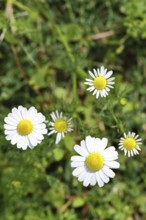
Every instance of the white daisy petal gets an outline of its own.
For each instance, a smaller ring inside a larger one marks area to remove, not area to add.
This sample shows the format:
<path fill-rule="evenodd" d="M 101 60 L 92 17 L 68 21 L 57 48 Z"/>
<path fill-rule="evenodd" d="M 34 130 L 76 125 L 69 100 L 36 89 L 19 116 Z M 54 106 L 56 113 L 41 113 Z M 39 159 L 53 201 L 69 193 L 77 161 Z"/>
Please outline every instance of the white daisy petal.
<path fill-rule="evenodd" d="M 93 152 L 94 151 L 93 138 L 92 138 L 89 136 L 87 136 L 86 139 L 86 145 L 89 152 Z"/>
<path fill-rule="evenodd" d="M 79 174 L 78 177 L 78 181 L 83 182 L 85 178 L 86 174 L 86 171 L 85 170 Z"/>
<path fill-rule="evenodd" d="M 35 128 L 38 129 L 42 129 L 46 128 L 46 125 L 43 123 L 39 124 L 41 123 L 37 124 L 35 124 Z"/>
<path fill-rule="evenodd" d="M 100 147 L 100 139 L 98 138 L 93 138 L 92 136 L 92 143 L 94 147 L 94 151 L 98 150 L 96 151 L 98 151 Z"/>
<path fill-rule="evenodd" d="M 92 86 L 86 89 L 86 90 L 91 92 L 94 91 L 95 88 Z"/>
<path fill-rule="evenodd" d="M 88 71 L 88 72 L 92 78 L 95 78 L 95 75 L 90 71 Z"/>
<path fill-rule="evenodd" d="M 34 134 L 38 141 L 39 140 L 43 140 L 44 138 L 44 136 L 40 133 L 36 133 L 38 132 L 33 131 Z"/>
<path fill-rule="evenodd" d="M 23 136 L 18 140 L 17 144 L 17 148 L 23 148 L 21 149 L 25 148 L 25 137 Z"/>
<path fill-rule="evenodd" d="M 17 135 L 17 131 L 14 130 L 14 131 L 9 132 L 11 131 L 5 132 L 6 136 L 6 138 L 5 136 L 6 140 L 12 140 L 15 135 Z"/>
<path fill-rule="evenodd" d="M 82 161 L 75 161 L 71 162 L 71 167 L 77 167 L 85 165 L 84 164 L 84 162 Z"/>
<path fill-rule="evenodd" d="M 21 110 L 21 114 L 23 119 L 26 119 L 27 117 L 27 109 L 23 107 Z"/>
<path fill-rule="evenodd" d="M 97 69 L 93 69 L 93 71 L 96 78 L 98 75 L 97 71 L 95 70 Z"/>
<path fill-rule="evenodd" d="M 83 148 L 89 153 L 88 149 L 86 145 L 86 141 L 84 140 L 83 139 L 80 143 L 81 147 Z"/>
<path fill-rule="evenodd" d="M 110 179 L 109 178 L 103 171 L 104 170 L 99 170 L 98 173 L 104 183 L 108 183 Z"/>
<path fill-rule="evenodd" d="M 22 106 L 18 106 L 18 108 L 13 108 L 11 113 L 7 114 L 9 115 L 3 120 L 5 121 L 4 128 L 4 132 L 6 136 L 6 139 L 10 141 L 12 145 L 17 145 L 17 148 L 21 148 L 26 151 L 27 147 L 33 148 L 43 140 L 43 134 L 47 133 L 47 131 L 45 123 L 43 123 L 45 118 L 42 114 L 43 113 L 37 113 L 37 111 L 34 106 L 27 110 L 26 108 Z M 37 121 L 34 123 L 35 119 Z"/>
<path fill-rule="evenodd" d="M 115 77 L 110 77 L 112 78 L 107 79 L 107 83 L 108 82 L 115 80 Z"/>
<path fill-rule="evenodd" d="M 56 139 L 55 144 L 58 144 L 65 135 L 67 133 L 72 131 L 73 130 L 72 126 L 73 128 L 72 122 L 72 118 L 68 119 L 66 118 L 68 117 L 63 116 L 63 113 L 58 111 L 57 109 L 56 111 L 51 113 L 50 115 L 53 121 L 49 122 L 49 126 L 50 126 L 49 128 L 50 132 L 48 134 L 49 136 L 53 134 L 56 134 Z"/>
<path fill-rule="evenodd" d="M 28 143 L 27 137 L 24 137 L 23 142 L 22 149 L 25 150 L 27 149 Z"/>
<path fill-rule="evenodd" d="M 18 122 L 18 121 L 11 117 L 7 117 L 4 119 L 5 123 L 7 123 L 9 125 L 13 125 L 13 124 Z"/>
<path fill-rule="evenodd" d="M 115 169 L 120 167 L 120 164 L 118 162 L 114 161 L 105 161 L 105 165 L 106 165 L 110 168 L 114 168 Z"/>
<path fill-rule="evenodd" d="M 60 142 L 61 138 L 61 133 L 57 133 L 55 144 L 58 144 Z"/>
<path fill-rule="evenodd" d="M 90 185 L 94 186 L 95 184 L 96 186 L 96 174 L 93 174 L 90 181 Z"/>
<path fill-rule="evenodd" d="M 105 74 L 105 70 L 104 66 L 101 66 L 100 71 L 101 74 Z"/>
<path fill-rule="evenodd" d="M 16 125 L 12 125 L 6 124 L 4 126 L 5 129 L 10 130 L 16 130 Z"/>
<path fill-rule="evenodd" d="M 98 90 L 96 90 L 96 97 L 98 100 L 99 94 L 100 94 Z"/>
<path fill-rule="evenodd" d="M 92 82 L 93 84 L 93 80 L 89 79 L 84 79 L 88 82 Z"/>
<path fill-rule="evenodd" d="M 85 158 L 81 156 L 72 156 L 71 159 L 73 161 L 85 161 Z"/>
<path fill-rule="evenodd" d="M 108 139 L 106 138 L 102 138 L 100 142 L 100 147 L 101 145 L 102 149 L 105 149 L 107 145 L 108 141 Z"/>
<path fill-rule="evenodd" d="M 12 136 L 17 132 L 16 129 L 14 130 L 4 130 L 4 134 L 7 135 L 12 135 Z"/>
<path fill-rule="evenodd" d="M 108 79 L 113 73 L 113 71 L 110 71 L 106 73 L 105 78 Z"/>
<path fill-rule="evenodd" d="M 84 141 L 83 139 L 80 144 L 82 146 L 76 145 L 74 147 L 75 151 L 82 156 L 72 156 L 71 159 L 71 167 L 75 168 L 73 172 L 73 175 L 77 177 L 80 182 L 82 182 L 86 188 L 89 184 L 93 186 L 97 183 L 99 187 L 103 187 L 104 183 L 108 183 L 110 179 L 114 177 L 115 173 L 111 170 L 119 168 L 120 164 L 116 161 L 114 160 L 118 159 L 118 154 L 115 148 L 115 147 L 112 146 L 108 148 L 106 148 L 108 142 L 107 138 L 101 138 L 103 139 L 96 138 L 89 136 L 87 136 Z"/>
<path fill-rule="evenodd" d="M 36 136 L 35 137 L 34 133 L 32 133 L 28 135 L 28 138 L 30 142 L 33 146 L 36 146 L 38 142 Z"/>
<path fill-rule="evenodd" d="M 113 73 L 113 71 L 108 71 L 107 73 L 107 69 L 104 68 L 104 66 L 100 66 L 102 67 L 98 69 L 93 69 L 93 72 L 89 71 L 89 74 L 93 80 L 89 79 L 86 78 L 84 84 L 88 85 L 89 86 L 86 90 L 90 92 L 93 92 L 93 96 L 94 94 L 98 100 L 99 96 L 104 97 L 106 97 L 108 94 L 110 90 L 110 88 L 114 88 L 113 87 L 112 85 L 116 84 L 115 83 L 114 81 L 115 77 L 111 77 Z"/>
<path fill-rule="evenodd" d="M 34 120 L 37 116 L 38 112 L 36 111 L 38 110 L 33 107 L 32 107 L 28 109 L 30 110 L 27 111 L 27 118 L 31 120 Z"/>
<path fill-rule="evenodd" d="M 16 134 L 12 137 L 11 142 L 12 145 L 14 145 L 21 139 L 21 135 L 19 135 L 16 131 Z"/>
<path fill-rule="evenodd" d="M 97 171 L 96 173 L 96 179 L 98 183 L 99 187 L 103 187 L 104 186 L 104 182 L 103 181 Z"/>
<path fill-rule="evenodd" d="M 103 150 L 101 143 L 101 140 L 99 138 L 95 138 L 93 142 L 94 148 L 95 153 L 96 152 L 100 152 L 100 154 Z"/>
<path fill-rule="evenodd" d="M 93 94 L 91 95 L 96 95 L 97 91 L 98 90 L 94 90 Z"/>
<path fill-rule="evenodd" d="M 83 186 L 87 187 L 90 183 L 91 179 L 93 175 L 92 173 L 87 173 L 85 177 L 83 182 Z"/>
<path fill-rule="evenodd" d="M 74 148 L 75 151 L 82 156 L 86 157 L 88 154 L 88 152 L 83 148 L 78 145 L 75 145 Z"/>
<path fill-rule="evenodd" d="M 85 170 L 84 167 L 85 166 L 81 166 L 76 168 L 75 168 L 73 172 L 72 171 L 73 176 L 77 176 Z"/>
<path fill-rule="evenodd" d="M 118 159 L 118 154 L 116 155 L 112 156 L 114 155 L 108 155 L 104 156 L 104 160 L 108 161 L 112 161 Z"/>
<path fill-rule="evenodd" d="M 139 139 L 139 135 L 135 134 L 137 133 L 131 132 L 130 131 L 126 134 L 125 132 L 123 135 L 125 137 L 120 138 L 119 145 L 119 149 L 124 150 L 125 155 L 128 155 L 128 157 L 133 156 L 137 154 L 139 154 L 139 152 L 137 152 L 141 150 L 139 145 L 141 145 L 142 144 L 141 139 L 140 137 Z"/>
<path fill-rule="evenodd" d="M 57 118 L 57 117 L 53 111 L 51 114 L 50 114 L 54 122 Z"/>
<path fill-rule="evenodd" d="M 56 132 L 53 130 L 52 131 L 48 133 L 48 136 L 52 135 L 52 134 Z"/>
<path fill-rule="evenodd" d="M 42 115 L 42 113 L 38 113 L 35 119 L 34 120 L 34 124 L 39 124 L 44 122 L 45 121 L 45 117 L 46 116 Z"/>
<path fill-rule="evenodd" d="M 114 178 L 115 176 L 115 174 L 109 167 L 105 166 L 104 165 L 103 170 L 104 174 L 111 178 Z"/>
<path fill-rule="evenodd" d="M 47 129 L 35 129 L 35 132 L 43 134 L 47 134 L 48 130 L 47 132 Z"/>
<path fill-rule="evenodd" d="M 104 153 L 107 155 L 111 154 L 115 154 L 115 151 L 116 153 L 117 155 L 117 152 L 115 150 L 115 147 L 112 146 L 107 149 L 105 149 Z"/>
<path fill-rule="evenodd" d="M 19 111 L 17 110 L 19 109 L 13 108 L 12 111 L 12 113 L 15 119 L 16 117 L 17 120 L 21 120 L 22 118 L 21 112 Z"/>

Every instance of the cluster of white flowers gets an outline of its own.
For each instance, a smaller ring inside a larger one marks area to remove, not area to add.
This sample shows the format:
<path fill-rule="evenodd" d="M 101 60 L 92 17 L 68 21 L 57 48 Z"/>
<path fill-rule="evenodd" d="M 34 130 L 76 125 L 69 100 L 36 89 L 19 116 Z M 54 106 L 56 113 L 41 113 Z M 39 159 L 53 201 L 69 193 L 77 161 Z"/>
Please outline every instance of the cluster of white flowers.
<path fill-rule="evenodd" d="M 37 111 L 35 107 L 31 107 L 28 109 L 22 106 L 18 106 L 18 108 L 14 107 L 7 117 L 5 117 L 4 132 L 6 136 L 6 140 L 10 141 L 12 145 L 17 145 L 17 148 L 21 148 L 25 151 L 28 147 L 32 149 L 42 142 L 46 133 L 49 136 L 56 133 L 56 139 L 55 144 L 58 144 L 65 135 L 67 133 L 73 131 L 73 127 L 72 118 L 69 119 L 57 110 L 50 114 L 52 120 L 49 123 L 49 133 L 46 127 L 47 122 L 45 116 L 41 113 Z M 118 158 L 118 153 L 114 146 L 107 147 L 108 141 L 107 137 L 102 139 L 88 136 L 80 142 L 80 145 L 75 145 L 74 150 L 80 155 L 71 157 L 71 167 L 75 168 L 73 171 L 73 176 L 77 177 L 80 182 L 82 182 L 85 187 L 89 185 L 93 186 L 97 184 L 101 187 L 103 187 L 105 183 L 109 182 L 110 178 L 114 178 L 115 174 L 112 169 L 116 169 L 120 167 L 120 163 L 116 161 Z M 102 97 L 106 97 L 114 84 L 114 77 L 111 77 L 114 71 L 107 71 L 103 66 L 99 69 L 93 69 L 93 72 L 89 71 L 89 75 L 93 78 L 91 79 L 86 79 L 85 84 L 89 85 L 88 91 L 93 92 L 97 99 L 101 96 Z M 136 133 L 132 132 L 128 132 L 128 134 L 124 133 L 124 137 L 120 137 L 119 149 L 123 150 L 128 157 L 136 155 L 141 150 L 139 146 L 142 144 L 141 139 Z"/>
<path fill-rule="evenodd" d="M 13 146 L 14 145 L 17 144 L 17 148 L 21 148 L 26 151 L 27 147 L 28 147 L 32 149 L 37 146 L 37 144 L 41 143 L 44 138 L 44 134 L 46 134 L 50 135 L 54 133 L 57 134 L 55 143 L 58 144 L 65 133 L 73 131 L 72 126 L 72 120 L 70 117 L 69 121 L 65 116 L 64 117 L 62 111 L 60 114 L 58 111 L 50 113 L 53 121 L 49 123 L 51 132 L 48 133 L 47 129 L 46 128 L 46 120 L 45 116 L 41 113 L 37 111 L 35 107 L 32 107 L 28 109 L 22 106 L 18 106 L 18 108 L 13 108 L 11 113 L 9 113 L 7 117 L 3 120 L 5 121 L 4 127 L 5 131 L 4 132 L 6 136 L 6 140 L 9 140 Z"/>

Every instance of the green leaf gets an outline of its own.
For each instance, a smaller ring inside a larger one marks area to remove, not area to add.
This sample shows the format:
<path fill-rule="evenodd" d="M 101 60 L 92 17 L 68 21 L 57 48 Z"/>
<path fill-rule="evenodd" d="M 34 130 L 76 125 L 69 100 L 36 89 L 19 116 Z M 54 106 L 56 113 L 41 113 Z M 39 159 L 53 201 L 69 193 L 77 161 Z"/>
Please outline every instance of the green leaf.
<path fill-rule="evenodd" d="M 67 90 L 63 89 L 65 88 L 60 87 L 56 87 L 54 91 L 54 95 L 59 99 L 66 99 L 67 95 Z"/>
<path fill-rule="evenodd" d="M 74 199 L 72 205 L 72 207 L 77 208 L 81 207 L 85 204 L 85 200 L 83 198 L 79 197 L 78 197 Z"/>
<path fill-rule="evenodd" d="M 82 36 L 82 32 L 83 32 L 81 27 L 77 24 L 70 23 L 70 24 L 63 25 L 62 28 L 63 32 L 66 37 L 67 40 L 70 41 L 74 41 L 79 40 Z"/>
<path fill-rule="evenodd" d="M 67 134 L 66 135 L 64 139 L 64 142 L 66 149 L 69 149 L 67 150 L 72 151 L 74 144 L 75 146 L 75 141 L 72 136 L 73 135 Z"/>
<path fill-rule="evenodd" d="M 55 161 L 59 161 L 63 158 L 64 154 L 64 151 L 59 148 L 55 148 L 53 151 L 53 154 Z"/>
<path fill-rule="evenodd" d="M 30 82 L 30 84 L 34 85 L 35 88 L 38 89 L 46 87 L 48 82 L 47 77 L 49 74 L 49 69 L 48 71 L 49 63 L 45 64 L 44 66 L 40 67 L 38 67 L 31 77 Z"/>

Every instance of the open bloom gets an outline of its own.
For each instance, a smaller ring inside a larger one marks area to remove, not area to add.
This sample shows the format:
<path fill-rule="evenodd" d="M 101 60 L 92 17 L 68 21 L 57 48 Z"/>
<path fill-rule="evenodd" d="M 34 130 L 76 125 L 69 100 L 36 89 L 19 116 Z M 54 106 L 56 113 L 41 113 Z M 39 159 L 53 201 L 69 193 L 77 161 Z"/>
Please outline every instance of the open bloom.
<path fill-rule="evenodd" d="M 57 110 L 56 112 L 53 112 L 50 114 L 53 121 L 49 123 L 50 127 L 50 133 L 49 131 L 48 135 L 52 135 L 53 133 L 57 134 L 55 144 L 58 144 L 60 142 L 61 138 L 63 138 L 65 133 L 70 132 L 73 130 L 72 125 L 72 118 L 68 119 L 65 116 L 64 117 L 62 111 L 60 114 Z"/>
<path fill-rule="evenodd" d="M 93 78 L 91 79 L 86 79 L 84 83 L 85 84 L 89 85 L 89 88 L 87 88 L 87 91 L 93 92 L 93 95 L 96 95 L 96 97 L 98 100 L 99 96 L 104 97 L 106 97 L 108 94 L 111 88 L 113 88 L 114 81 L 115 77 L 111 77 L 111 76 L 113 73 L 113 71 L 108 71 L 107 73 L 107 69 L 105 69 L 102 65 L 101 68 L 97 69 L 98 70 L 94 69 L 93 68 L 93 72 L 89 71 L 89 75 Z"/>
<path fill-rule="evenodd" d="M 28 147 L 32 149 L 43 140 L 44 136 L 43 135 L 47 133 L 47 131 L 45 123 L 45 118 L 43 114 L 42 113 L 38 113 L 35 107 L 30 107 L 28 110 L 24 107 L 20 106 L 17 108 L 13 108 L 11 113 L 9 113 L 7 117 L 6 116 L 4 120 L 5 122 L 4 127 L 5 131 L 6 139 L 10 141 L 12 145 L 13 145 L 17 144 L 17 148 L 21 148 L 24 150 L 28 149 L 26 148 Z"/>
<path fill-rule="evenodd" d="M 141 140 L 142 142 L 142 139 L 138 137 L 140 136 L 133 132 L 128 132 L 127 136 L 124 132 L 124 137 L 120 138 L 119 147 L 119 149 L 123 150 L 126 156 L 127 153 L 128 157 L 133 156 L 137 154 L 139 154 L 140 149 L 141 150 L 139 146 L 140 145 L 142 144 Z"/>
<path fill-rule="evenodd" d="M 100 186 L 98 187 L 103 187 L 105 183 L 109 182 L 110 178 L 114 178 L 115 174 L 112 169 L 116 169 L 119 168 L 120 164 L 116 161 L 114 161 L 118 158 L 118 154 L 117 152 L 113 146 L 106 148 L 108 140 L 107 138 L 101 138 L 103 139 L 96 138 L 89 136 L 88 135 L 85 139 L 81 141 L 80 146 L 79 145 L 75 145 L 74 147 L 75 151 L 80 155 L 78 156 L 72 156 L 71 159 L 71 167 L 75 167 L 74 171 L 72 172 L 73 176 L 77 177 L 79 181 L 83 182 L 83 184 L 86 188 L 89 185 L 95 185 L 96 183 Z"/>

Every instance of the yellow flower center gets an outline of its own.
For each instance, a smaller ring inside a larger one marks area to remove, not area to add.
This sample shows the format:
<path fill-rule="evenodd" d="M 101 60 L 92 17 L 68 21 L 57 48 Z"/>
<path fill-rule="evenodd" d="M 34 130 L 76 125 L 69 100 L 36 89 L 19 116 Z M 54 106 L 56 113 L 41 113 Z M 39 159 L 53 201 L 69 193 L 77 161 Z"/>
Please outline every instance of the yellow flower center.
<path fill-rule="evenodd" d="M 17 130 L 20 135 L 25 136 L 31 133 L 33 129 L 33 125 L 31 121 L 26 119 L 24 119 L 20 121 L 17 126 Z"/>
<path fill-rule="evenodd" d="M 67 122 L 63 119 L 57 119 L 54 124 L 54 129 L 58 132 L 65 132 L 67 129 Z"/>
<path fill-rule="evenodd" d="M 86 157 L 85 161 L 88 168 L 93 171 L 97 171 L 103 168 L 104 164 L 104 160 L 101 154 L 94 152 L 92 153 L 91 153 Z"/>
<path fill-rule="evenodd" d="M 133 138 L 126 138 L 123 143 L 124 148 L 128 150 L 133 150 L 136 146 L 136 140 Z"/>
<path fill-rule="evenodd" d="M 94 86 L 96 89 L 101 90 L 105 88 L 107 83 L 105 78 L 101 76 L 97 77 L 94 79 Z"/>

